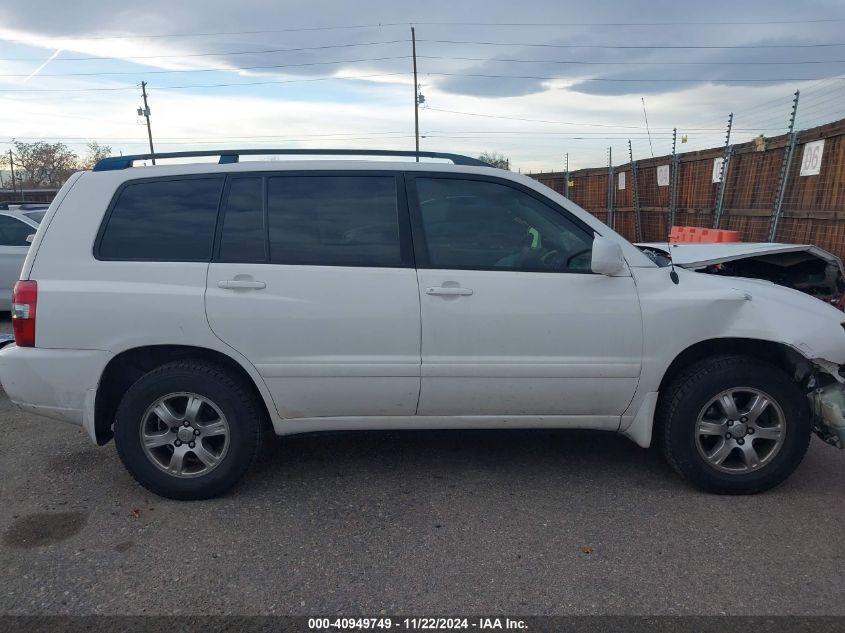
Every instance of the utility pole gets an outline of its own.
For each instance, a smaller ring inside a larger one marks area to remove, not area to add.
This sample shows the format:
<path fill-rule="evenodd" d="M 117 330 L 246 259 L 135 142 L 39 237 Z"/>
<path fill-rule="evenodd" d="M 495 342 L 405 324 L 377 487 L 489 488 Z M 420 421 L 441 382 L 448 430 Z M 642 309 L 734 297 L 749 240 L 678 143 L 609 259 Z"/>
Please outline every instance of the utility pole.
<path fill-rule="evenodd" d="M 9 158 L 11 173 L 13 193 L 15 198 L 17 198 L 17 192 L 15 174 L 14 170 L 13 153 L 11 149 L 9 151 Z"/>
<path fill-rule="evenodd" d="M 138 108 L 138 114 L 144 116 L 146 120 L 152 164 L 156 164 L 151 130 L 150 115 L 150 110 L 147 103 L 146 82 L 142 80 L 141 84 L 143 101 L 143 108 Z"/>
<path fill-rule="evenodd" d="M 411 29 L 412 43 L 413 73 L 414 89 L 414 108 L 415 136 L 415 141 L 416 161 L 419 162 L 419 113 L 418 115 L 420 101 L 419 94 L 419 88 L 417 76 L 416 40 L 415 39 L 415 29 L 412 25 Z"/>

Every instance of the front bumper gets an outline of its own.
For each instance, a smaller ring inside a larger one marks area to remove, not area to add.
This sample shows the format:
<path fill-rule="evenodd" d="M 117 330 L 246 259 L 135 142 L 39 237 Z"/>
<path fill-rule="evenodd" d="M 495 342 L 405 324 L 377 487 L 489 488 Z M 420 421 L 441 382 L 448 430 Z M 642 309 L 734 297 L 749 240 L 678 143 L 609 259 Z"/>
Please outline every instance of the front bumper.
<path fill-rule="evenodd" d="M 837 381 L 828 385 L 814 389 L 809 395 L 813 417 L 812 423 L 814 432 L 826 442 L 841 449 L 845 449 L 845 384 Z"/>
<path fill-rule="evenodd" d="M 0 382 L 12 402 L 24 409 L 39 415 L 84 426 L 93 440 L 93 404 L 97 386 L 104 369 L 113 356 L 110 352 L 98 350 L 75 350 L 20 347 L 9 345 L 0 350 Z"/>

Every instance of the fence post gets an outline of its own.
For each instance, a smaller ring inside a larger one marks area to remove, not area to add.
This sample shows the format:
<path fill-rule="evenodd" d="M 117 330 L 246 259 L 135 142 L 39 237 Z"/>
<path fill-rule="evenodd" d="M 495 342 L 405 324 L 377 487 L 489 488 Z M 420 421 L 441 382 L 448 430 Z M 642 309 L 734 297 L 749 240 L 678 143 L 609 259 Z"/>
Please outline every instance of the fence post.
<path fill-rule="evenodd" d="M 639 242 L 643 241 L 641 222 L 640 208 L 638 194 L 637 165 L 633 158 L 631 141 L 628 141 L 629 157 L 631 166 L 632 186 L 632 194 L 634 206 L 635 218 L 635 230 L 636 240 Z"/>
<path fill-rule="evenodd" d="M 796 90 L 794 97 L 790 118 L 787 136 L 787 144 L 784 150 L 784 155 L 779 179 L 773 206 L 772 216 L 768 234 L 768 242 L 775 242 L 779 221 L 782 215 L 782 206 L 788 181 L 790 168 L 797 139 L 797 134 L 794 130 L 800 91 Z"/>
<path fill-rule="evenodd" d="M 568 153 L 566 153 L 565 158 L 565 169 L 564 196 L 569 199 L 569 168 Z"/>
<path fill-rule="evenodd" d="M 608 147 L 608 178 L 607 201 L 607 224 L 613 229 L 615 229 L 614 204 L 614 170 L 612 164 L 612 148 Z"/>
<path fill-rule="evenodd" d="M 719 230 L 724 201 L 724 196 L 726 187 L 727 173 L 732 151 L 732 147 L 730 143 L 730 139 L 732 126 L 733 113 L 729 114 L 727 127 L 725 148 L 720 173 L 720 180 L 716 203 L 714 211 L 713 228 Z"/>
<path fill-rule="evenodd" d="M 677 192 L 679 165 L 679 157 L 676 152 L 677 129 L 673 127 L 672 154 L 670 184 L 670 194 L 666 234 L 669 235 L 674 224 L 677 210 Z"/>

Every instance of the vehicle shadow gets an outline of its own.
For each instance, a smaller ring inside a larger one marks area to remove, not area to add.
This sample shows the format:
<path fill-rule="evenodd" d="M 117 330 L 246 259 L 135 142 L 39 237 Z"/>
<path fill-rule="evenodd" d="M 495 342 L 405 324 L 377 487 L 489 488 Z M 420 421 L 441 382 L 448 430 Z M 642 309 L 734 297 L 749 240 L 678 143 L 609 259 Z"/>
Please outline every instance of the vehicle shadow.
<path fill-rule="evenodd" d="M 580 487 L 593 488 L 599 484 L 611 486 L 635 486 L 663 490 L 690 490 L 667 465 L 656 450 L 640 448 L 627 439 L 613 433 L 592 431 L 545 430 L 465 430 L 328 432 L 268 438 L 244 487 L 305 484 L 324 478 L 391 479 L 399 486 L 420 480 L 445 479 L 454 482 L 490 481 L 500 479 L 504 482 L 525 481 L 564 484 L 570 489 Z"/>

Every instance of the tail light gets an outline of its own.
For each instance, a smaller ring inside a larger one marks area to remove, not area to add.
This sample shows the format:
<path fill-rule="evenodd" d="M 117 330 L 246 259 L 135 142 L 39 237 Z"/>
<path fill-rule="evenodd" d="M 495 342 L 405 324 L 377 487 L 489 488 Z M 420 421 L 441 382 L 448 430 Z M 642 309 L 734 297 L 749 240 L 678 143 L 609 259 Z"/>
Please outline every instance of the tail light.
<path fill-rule="evenodd" d="M 37 282 L 30 280 L 21 280 L 15 283 L 12 295 L 12 318 L 15 341 L 16 345 L 22 347 L 35 347 L 36 308 L 37 300 Z"/>

